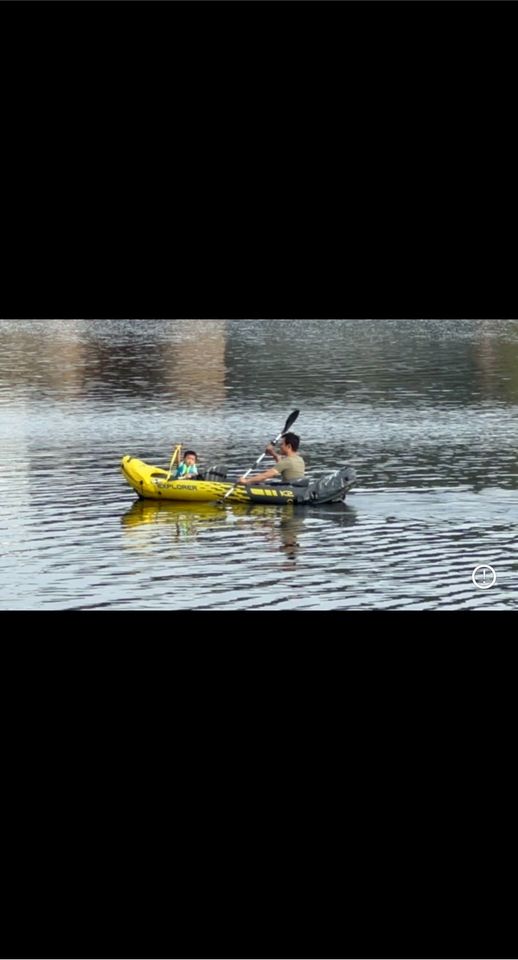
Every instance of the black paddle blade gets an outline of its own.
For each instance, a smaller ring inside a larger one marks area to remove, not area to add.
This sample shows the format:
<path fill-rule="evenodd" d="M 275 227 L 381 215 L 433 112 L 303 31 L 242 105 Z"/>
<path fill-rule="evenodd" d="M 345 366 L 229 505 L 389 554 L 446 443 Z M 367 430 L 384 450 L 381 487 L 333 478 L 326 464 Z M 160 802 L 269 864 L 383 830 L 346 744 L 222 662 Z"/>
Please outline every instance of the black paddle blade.
<path fill-rule="evenodd" d="M 291 413 L 286 422 L 283 429 L 282 434 L 283 435 L 288 432 L 291 426 L 295 421 L 299 415 L 299 410 L 296 409 Z"/>

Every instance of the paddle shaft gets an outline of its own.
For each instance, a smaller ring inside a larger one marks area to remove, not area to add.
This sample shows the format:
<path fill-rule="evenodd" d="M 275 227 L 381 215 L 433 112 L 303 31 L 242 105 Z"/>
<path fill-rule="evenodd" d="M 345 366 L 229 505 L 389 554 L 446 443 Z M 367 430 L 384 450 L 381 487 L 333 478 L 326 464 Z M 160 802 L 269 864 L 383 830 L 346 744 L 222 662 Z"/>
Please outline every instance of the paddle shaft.
<path fill-rule="evenodd" d="M 266 455 L 266 452 L 263 452 L 251 468 L 250 468 L 241 476 L 246 477 L 259 465 Z M 273 446 L 280 440 L 283 435 L 283 431 L 273 440 L 271 442 Z"/>
<path fill-rule="evenodd" d="M 178 444 L 175 448 L 173 452 L 172 458 L 170 464 L 168 473 L 166 477 L 166 482 L 169 480 L 172 470 L 173 465 L 176 457 L 178 456 L 178 463 L 179 465 L 180 458 L 181 444 Z"/>

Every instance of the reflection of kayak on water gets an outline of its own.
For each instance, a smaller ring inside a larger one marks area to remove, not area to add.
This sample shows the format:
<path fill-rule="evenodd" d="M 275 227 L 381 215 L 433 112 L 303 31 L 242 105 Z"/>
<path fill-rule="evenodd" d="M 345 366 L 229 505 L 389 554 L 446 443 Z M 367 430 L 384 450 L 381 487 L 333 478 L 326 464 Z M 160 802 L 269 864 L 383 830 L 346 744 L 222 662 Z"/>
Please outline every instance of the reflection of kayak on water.
<path fill-rule="evenodd" d="M 272 511 L 270 507 L 261 505 L 230 503 L 226 509 L 219 504 L 142 500 L 137 500 L 120 519 L 125 530 L 138 538 L 133 542 L 149 548 L 154 539 L 154 532 L 160 535 L 160 529 L 152 525 L 168 526 L 164 532 L 177 541 L 195 539 L 200 533 L 208 531 L 212 528 L 221 529 L 221 525 L 231 526 L 245 534 L 254 536 L 254 532 L 261 537 L 272 538 L 287 555 L 289 559 L 294 559 L 298 549 L 298 534 L 303 529 L 305 513 L 295 509 L 293 504 L 289 504 L 281 511 Z M 146 534 L 144 541 L 138 537 L 139 533 Z"/>
<path fill-rule="evenodd" d="M 294 504 L 287 504 L 282 511 L 272 511 L 268 505 L 248 503 L 229 503 L 226 509 L 216 503 L 189 503 L 185 501 L 155 500 L 136 500 L 121 518 L 122 526 L 128 528 L 154 523 L 175 525 L 177 532 L 193 533 L 206 528 L 214 523 L 239 523 L 240 527 L 245 523 L 259 523 L 270 528 L 274 527 L 284 535 L 288 537 L 294 536 L 302 530 L 307 520 L 331 520 L 345 526 L 355 522 L 356 511 L 344 503 L 334 503 L 322 504 L 312 510 L 310 515 L 297 509 Z"/>
<path fill-rule="evenodd" d="M 225 511 L 221 504 L 201 502 L 174 501 L 136 500 L 121 518 L 122 525 L 130 527 L 148 523 L 177 523 L 181 521 L 190 521 L 201 524 L 208 522 L 232 522 L 236 519 L 247 517 L 266 518 L 271 521 L 275 515 L 268 507 L 262 505 L 229 503 Z M 293 504 L 287 504 L 280 515 L 286 519 L 294 516 Z"/>
<path fill-rule="evenodd" d="M 121 521 L 123 525 L 129 527 L 149 523 L 177 523 L 182 520 L 198 522 L 209 521 L 226 521 L 226 512 L 218 505 L 213 503 L 195 502 L 137 500 L 132 505 L 130 509 L 122 516 Z"/>
<path fill-rule="evenodd" d="M 231 523 L 238 519 L 265 520 L 271 524 L 273 520 L 279 528 L 295 524 L 299 529 L 308 518 L 337 521 L 344 525 L 355 522 L 355 510 L 343 503 L 333 503 L 315 506 L 310 515 L 295 509 L 294 504 L 286 504 L 281 513 L 273 512 L 267 505 L 242 503 L 230 503 L 225 511 L 220 504 L 199 502 L 143 500 L 139 499 L 133 503 L 131 507 L 121 518 L 121 522 L 124 527 L 138 526 L 151 523 L 172 524 L 184 523 L 203 526 L 213 522 L 226 522 Z"/>
<path fill-rule="evenodd" d="M 317 519 L 324 521 L 328 520 L 343 526 L 348 526 L 356 523 L 356 510 L 348 504 L 341 502 L 322 504 L 314 506 L 307 518 Z"/>
<path fill-rule="evenodd" d="M 131 535 L 132 542 L 149 545 L 164 534 L 167 534 L 167 539 L 179 540 L 195 538 L 199 532 L 210 529 L 212 525 L 220 528 L 228 519 L 226 510 L 217 504 L 144 500 L 138 500 L 121 516 L 121 524 L 126 533 Z M 144 541 L 141 537 L 145 534 Z"/>
<path fill-rule="evenodd" d="M 305 532 L 320 535 L 319 526 L 330 521 L 346 527 L 355 522 L 356 512 L 350 507 L 342 503 L 322 505 L 308 512 L 299 510 L 295 504 L 287 504 L 282 511 L 272 511 L 268 505 L 230 503 L 225 510 L 220 504 L 141 500 L 137 500 L 121 518 L 121 524 L 129 536 L 128 543 L 141 550 L 155 549 L 157 545 L 162 548 L 164 540 L 179 543 L 196 540 L 199 534 L 210 534 L 211 530 L 219 531 L 233 527 L 238 537 L 243 536 L 243 542 L 250 544 L 263 539 L 271 544 L 272 549 L 278 549 L 285 553 L 291 569 L 296 562 L 300 546 L 299 536 Z"/>

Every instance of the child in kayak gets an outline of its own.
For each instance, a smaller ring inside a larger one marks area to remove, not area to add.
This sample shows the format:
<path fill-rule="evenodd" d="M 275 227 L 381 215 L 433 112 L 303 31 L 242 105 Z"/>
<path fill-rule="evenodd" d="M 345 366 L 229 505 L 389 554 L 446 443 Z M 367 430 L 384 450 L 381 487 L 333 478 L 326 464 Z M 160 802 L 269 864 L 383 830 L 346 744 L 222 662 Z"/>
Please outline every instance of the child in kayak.
<path fill-rule="evenodd" d="M 196 462 L 197 460 L 197 454 L 191 450 L 187 450 L 184 455 L 183 462 L 178 467 L 175 474 L 174 479 L 192 479 L 198 477 L 198 471 Z"/>

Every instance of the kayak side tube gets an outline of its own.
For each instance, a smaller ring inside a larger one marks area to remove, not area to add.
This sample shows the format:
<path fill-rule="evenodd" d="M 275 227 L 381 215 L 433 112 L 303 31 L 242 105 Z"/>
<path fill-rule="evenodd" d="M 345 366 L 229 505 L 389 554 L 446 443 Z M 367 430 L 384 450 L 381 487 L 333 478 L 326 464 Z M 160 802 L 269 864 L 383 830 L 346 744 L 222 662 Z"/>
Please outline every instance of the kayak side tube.
<path fill-rule="evenodd" d="M 197 480 L 167 480 L 168 471 L 156 466 L 150 465 L 136 458 L 124 456 L 121 462 L 122 473 L 129 484 L 141 498 L 201 502 L 211 502 L 222 498 L 231 485 L 229 483 Z M 246 496 L 238 499 L 247 499 Z"/>

